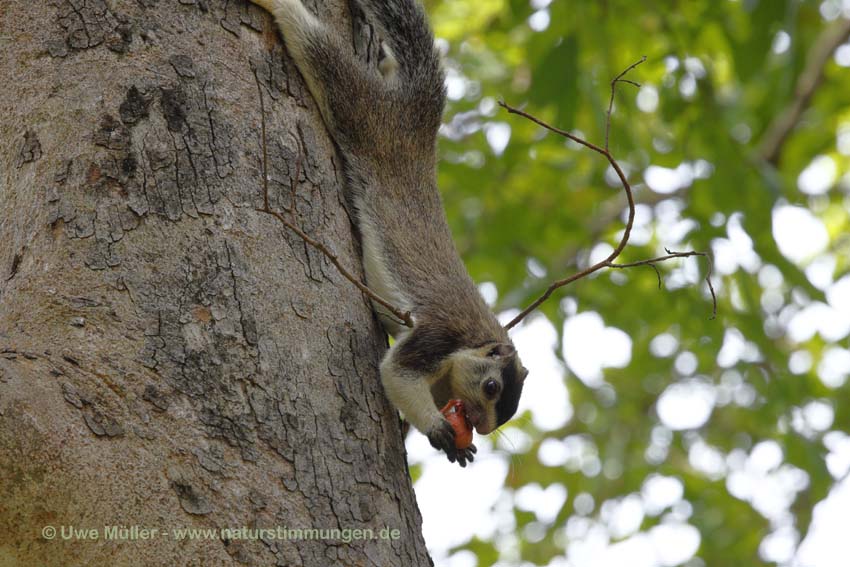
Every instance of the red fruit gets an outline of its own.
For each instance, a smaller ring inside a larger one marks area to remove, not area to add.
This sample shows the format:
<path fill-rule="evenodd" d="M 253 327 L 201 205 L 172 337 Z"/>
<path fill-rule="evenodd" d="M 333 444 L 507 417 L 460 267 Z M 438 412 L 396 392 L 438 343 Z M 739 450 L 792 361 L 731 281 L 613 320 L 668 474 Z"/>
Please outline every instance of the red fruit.
<path fill-rule="evenodd" d="M 455 433 L 455 444 L 456 448 L 461 450 L 469 447 L 472 443 L 473 435 L 472 427 L 466 416 L 463 403 L 460 399 L 455 399 L 449 401 L 441 410 L 441 412 L 449 422 L 453 428 Z"/>

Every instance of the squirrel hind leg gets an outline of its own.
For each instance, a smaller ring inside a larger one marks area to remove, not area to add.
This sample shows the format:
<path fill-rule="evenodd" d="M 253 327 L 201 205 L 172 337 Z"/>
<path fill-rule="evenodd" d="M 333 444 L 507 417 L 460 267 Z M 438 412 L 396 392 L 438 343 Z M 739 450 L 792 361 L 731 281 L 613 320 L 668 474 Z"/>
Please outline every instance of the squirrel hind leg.
<path fill-rule="evenodd" d="M 278 4 L 282 4 L 284 2 L 279 2 L 279 0 L 250 0 L 250 2 L 254 4 L 267 11 L 272 12 Z"/>
<path fill-rule="evenodd" d="M 317 104 L 325 122 L 334 133 L 357 131 L 355 125 L 361 122 L 367 109 L 360 103 L 373 100 L 381 89 L 374 72 L 370 74 L 364 64 L 355 57 L 348 45 L 304 6 L 301 0 L 250 0 L 254 3 L 270 11 L 274 17 L 287 50 L 305 81 L 309 90 Z"/>
<path fill-rule="evenodd" d="M 328 34 L 325 27 L 303 4 L 301 0 L 249 0 L 254 4 L 268 11 L 273 15 L 288 50 L 297 63 L 307 60 L 309 56 L 308 51 L 313 44 L 322 42 L 323 36 Z"/>
<path fill-rule="evenodd" d="M 421 75 L 424 70 L 428 74 L 439 75 L 439 60 L 435 57 L 432 36 L 425 13 L 417 0 L 357 0 L 358 5 L 377 28 L 387 47 L 397 62 L 399 73 L 411 78 Z"/>

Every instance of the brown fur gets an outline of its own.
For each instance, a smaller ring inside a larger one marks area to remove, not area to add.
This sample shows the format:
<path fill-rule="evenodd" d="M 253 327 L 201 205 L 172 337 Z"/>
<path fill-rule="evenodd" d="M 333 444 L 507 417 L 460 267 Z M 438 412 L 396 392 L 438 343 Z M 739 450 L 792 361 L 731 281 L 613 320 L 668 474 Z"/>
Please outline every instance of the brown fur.
<path fill-rule="evenodd" d="M 467 272 L 453 242 L 436 182 L 436 138 L 445 102 L 444 77 L 424 11 L 416 0 L 362 0 L 358 3 L 385 43 L 385 58 L 379 69 L 366 65 L 346 44 L 303 7 L 300 0 L 251 0 L 274 13 L 288 49 L 311 90 L 343 160 L 347 183 L 347 198 L 354 209 L 364 248 L 364 264 L 368 285 L 412 314 L 415 325 L 411 331 L 375 307 L 386 327 L 397 341 L 381 364 L 382 379 L 389 398 L 431 442 L 465 465 L 475 451 L 455 452 L 450 428 L 438 410 L 434 396 L 463 398 L 469 418 L 478 423 L 479 432 L 488 433 L 514 415 L 526 373 L 506 333 L 484 301 Z M 482 390 L 487 381 L 498 381 L 500 396 L 489 400 Z"/>

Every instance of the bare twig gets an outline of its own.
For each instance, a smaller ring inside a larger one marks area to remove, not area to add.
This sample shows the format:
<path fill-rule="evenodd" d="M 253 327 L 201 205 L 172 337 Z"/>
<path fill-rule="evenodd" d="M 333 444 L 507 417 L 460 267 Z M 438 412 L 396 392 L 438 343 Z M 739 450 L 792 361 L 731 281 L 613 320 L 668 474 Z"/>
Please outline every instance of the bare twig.
<path fill-rule="evenodd" d="M 609 150 L 609 141 L 611 118 L 616 90 L 616 86 L 618 82 L 624 82 L 636 87 L 639 88 L 640 84 L 631 80 L 623 78 L 626 74 L 639 65 L 646 61 L 646 56 L 642 56 L 641 59 L 632 64 L 624 70 L 612 80 L 610 85 L 611 91 L 606 117 L 605 146 L 606 151 Z"/>
<path fill-rule="evenodd" d="M 778 163 L 782 147 L 798 123 L 816 90 L 823 80 L 825 67 L 835 50 L 850 38 L 850 19 L 841 19 L 823 32 L 808 54 L 806 66 L 798 78 L 795 88 L 794 99 L 771 123 L 766 130 L 759 147 L 758 154 L 763 160 L 774 165 Z"/>
<path fill-rule="evenodd" d="M 262 152 L 263 156 L 262 166 L 263 184 L 263 207 L 255 210 L 271 215 L 286 227 L 295 233 L 306 243 L 325 255 L 343 276 L 351 282 L 364 294 L 378 304 L 385 308 L 404 325 L 413 328 L 413 321 L 410 312 L 401 310 L 391 304 L 369 288 L 347 270 L 340 262 L 338 257 L 322 243 L 312 238 L 278 212 L 271 209 L 269 201 L 268 174 L 268 156 L 266 140 L 266 127 L 264 102 L 261 85 L 254 69 L 254 74 L 259 93 L 261 116 Z M 291 192 L 291 209 L 290 214 L 295 215 L 295 189 L 300 173 L 303 150 L 301 143 L 297 141 L 299 152 L 296 163 L 296 175 Z"/>
<path fill-rule="evenodd" d="M 512 328 L 549 298 L 555 290 L 590 275 L 603 268 L 623 268 L 649 264 L 658 272 L 655 264 L 671 258 L 694 256 L 703 256 L 709 260 L 709 271 L 707 279 L 714 305 L 712 319 L 716 316 L 716 296 L 710 280 L 711 270 L 711 260 L 706 252 L 693 252 L 675 253 L 668 251 L 668 256 L 643 261 L 631 264 L 614 264 L 614 260 L 619 256 L 627 244 L 630 237 L 635 215 L 635 203 L 632 189 L 624 172 L 609 150 L 609 130 L 617 82 L 626 82 L 633 85 L 638 83 L 624 79 L 624 75 L 645 61 L 645 56 L 622 71 L 611 83 L 611 92 L 606 119 L 605 147 L 601 147 L 562 129 L 557 128 L 524 111 L 510 105 L 503 101 L 498 103 L 510 113 L 519 115 L 535 123 L 548 130 L 588 148 L 604 156 L 616 173 L 624 189 L 628 203 L 629 211 L 624 232 L 617 247 L 604 259 L 575 274 L 550 284 L 543 294 L 524 309 L 505 326 L 506 330 Z"/>
<path fill-rule="evenodd" d="M 683 252 L 675 252 L 665 248 L 666 255 L 650 259 L 622 264 L 609 264 L 607 267 L 614 269 L 622 269 L 641 266 L 649 266 L 654 269 L 658 278 L 658 286 L 660 290 L 662 286 L 661 274 L 656 264 L 675 258 L 684 258 L 697 256 L 705 258 L 707 263 L 707 271 L 705 279 L 711 294 L 713 301 L 713 307 L 711 320 L 716 319 L 717 307 L 716 294 L 711 279 L 713 271 L 713 262 L 709 253 L 693 251 Z"/>

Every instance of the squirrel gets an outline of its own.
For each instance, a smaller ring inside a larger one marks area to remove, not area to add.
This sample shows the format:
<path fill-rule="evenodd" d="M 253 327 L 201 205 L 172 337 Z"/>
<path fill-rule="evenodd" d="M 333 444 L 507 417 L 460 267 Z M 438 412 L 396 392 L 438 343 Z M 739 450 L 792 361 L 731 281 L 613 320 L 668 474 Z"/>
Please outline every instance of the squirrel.
<path fill-rule="evenodd" d="M 436 181 L 436 139 L 445 103 L 444 73 L 427 18 L 418 0 L 358 0 L 358 4 L 381 38 L 381 61 L 374 67 L 361 60 L 336 32 L 317 18 L 298 0 L 249 0 L 273 14 L 288 52 L 304 79 L 342 159 L 346 192 L 362 242 L 364 270 L 368 287 L 412 317 L 412 329 L 372 302 L 385 331 L 395 339 L 380 365 L 381 380 L 389 400 L 415 428 L 427 436 L 431 444 L 463 467 L 474 459 L 475 445 L 456 450 L 453 429 L 439 409 L 451 399 L 462 399 L 469 423 L 481 434 L 488 434 L 514 416 L 527 374 L 506 331 L 488 307 L 467 272 L 453 242 Z"/>

